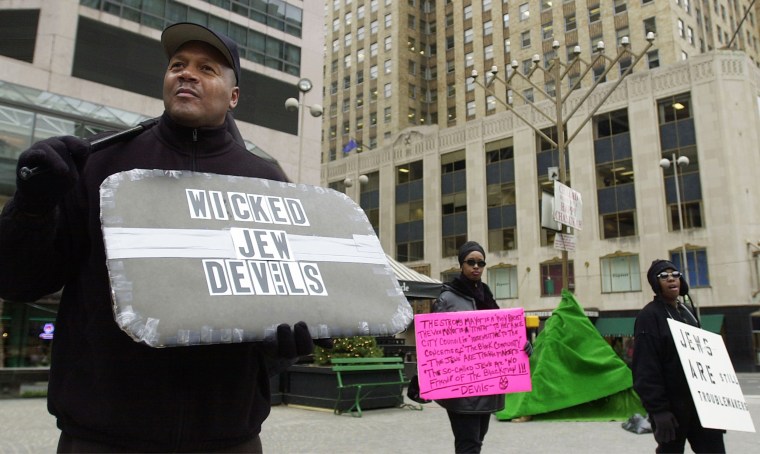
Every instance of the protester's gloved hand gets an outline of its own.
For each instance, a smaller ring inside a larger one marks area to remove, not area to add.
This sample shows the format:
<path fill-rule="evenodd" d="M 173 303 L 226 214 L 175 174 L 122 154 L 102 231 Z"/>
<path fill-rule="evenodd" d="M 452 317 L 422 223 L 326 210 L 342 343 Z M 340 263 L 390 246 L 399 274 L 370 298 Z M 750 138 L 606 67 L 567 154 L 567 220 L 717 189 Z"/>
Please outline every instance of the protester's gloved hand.
<path fill-rule="evenodd" d="M 671 411 L 665 411 L 663 412 L 655 413 L 651 415 L 654 422 L 655 430 L 654 434 L 655 440 L 659 443 L 667 443 L 674 440 L 676 437 L 676 430 L 679 426 L 677 420 Z"/>
<path fill-rule="evenodd" d="M 526 341 L 523 348 L 528 357 L 532 357 L 531 356 L 533 352 L 533 346 L 530 341 Z"/>
<path fill-rule="evenodd" d="M 313 351 L 314 343 L 324 348 L 332 348 L 332 339 L 324 339 L 312 340 L 307 324 L 301 320 L 293 326 L 293 330 L 288 324 L 281 324 L 277 326 L 276 337 L 276 355 L 281 358 L 288 359 L 293 359 L 311 354 Z"/>
<path fill-rule="evenodd" d="M 53 209 L 63 197 L 74 185 L 79 177 L 78 166 L 82 165 L 90 150 L 90 142 L 71 136 L 63 136 L 50 138 L 36 143 L 20 155 L 17 166 L 17 191 L 15 197 L 15 203 L 22 211 L 33 214 L 43 214 Z M 34 175 L 27 179 L 19 178 L 19 171 L 23 167 L 38 169 L 38 174 Z"/>

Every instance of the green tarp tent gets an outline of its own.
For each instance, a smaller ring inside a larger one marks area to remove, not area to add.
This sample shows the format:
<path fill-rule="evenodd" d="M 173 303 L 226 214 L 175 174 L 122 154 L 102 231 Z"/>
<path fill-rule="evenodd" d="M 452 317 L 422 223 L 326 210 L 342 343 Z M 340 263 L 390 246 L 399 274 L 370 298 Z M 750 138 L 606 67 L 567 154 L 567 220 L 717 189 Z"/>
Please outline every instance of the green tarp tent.
<path fill-rule="evenodd" d="M 604 339 L 585 314 L 582 308 L 569 291 L 563 290 L 560 304 L 546 321 L 543 329 L 534 343 L 534 353 L 530 359 L 532 392 L 507 394 L 505 409 L 495 414 L 499 420 L 508 420 L 523 416 L 531 416 L 535 420 L 607 421 L 614 420 L 626 420 L 636 413 L 647 414 L 632 387 L 632 374 L 629 368 Z"/>

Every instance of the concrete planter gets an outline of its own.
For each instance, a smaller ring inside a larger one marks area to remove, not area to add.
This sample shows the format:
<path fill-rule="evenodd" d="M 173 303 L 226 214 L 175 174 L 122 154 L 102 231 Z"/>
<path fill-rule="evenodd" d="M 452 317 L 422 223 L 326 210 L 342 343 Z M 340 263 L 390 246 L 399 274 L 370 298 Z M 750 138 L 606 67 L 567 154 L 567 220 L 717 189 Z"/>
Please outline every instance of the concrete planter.
<path fill-rule="evenodd" d="M 302 365 L 293 365 L 283 374 L 282 402 L 288 404 L 331 409 L 335 408 L 338 395 L 338 385 L 336 373 L 328 366 Z M 370 409 L 395 407 L 403 402 L 402 387 L 397 385 L 387 385 L 372 388 L 368 396 L 362 399 L 361 406 L 363 410 Z M 393 370 L 387 371 L 371 371 L 343 374 L 344 384 L 349 384 L 355 379 L 357 383 L 380 382 L 398 380 L 398 372 Z M 341 402 L 338 408 L 343 412 L 352 406 L 356 391 L 347 388 L 342 395 Z M 369 392 L 365 389 L 363 395 Z"/>

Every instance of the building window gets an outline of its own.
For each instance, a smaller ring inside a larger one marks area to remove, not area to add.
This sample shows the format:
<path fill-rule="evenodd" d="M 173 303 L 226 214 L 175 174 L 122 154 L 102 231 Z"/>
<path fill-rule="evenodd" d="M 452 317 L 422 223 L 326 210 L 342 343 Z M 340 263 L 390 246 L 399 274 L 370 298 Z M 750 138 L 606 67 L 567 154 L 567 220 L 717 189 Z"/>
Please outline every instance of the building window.
<path fill-rule="evenodd" d="M 626 109 L 622 109 L 594 117 L 594 148 L 597 196 L 597 203 L 599 212 L 600 232 L 602 239 L 606 239 L 633 236 L 637 235 L 636 216 L 636 203 L 630 134 L 628 115 Z"/>
<path fill-rule="evenodd" d="M 576 17 L 574 13 L 573 14 L 565 17 L 565 31 L 567 32 L 571 31 L 576 30 L 577 25 L 576 21 Z"/>
<path fill-rule="evenodd" d="M 485 60 L 489 60 L 493 58 L 494 56 L 494 49 L 492 44 L 484 46 L 484 58 Z"/>
<path fill-rule="evenodd" d="M 519 6 L 519 19 L 522 23 L 522 21 L 526 21 L 529 19 L 530 15 L 529 9 L 529 5 L 528 3 L 524 3 Z"/>
<path fill-rule="evenodd" d="M 649 32 L 656 34 L 657 32 L 656 21 L 656 17 L 653 16 L 648 18 L 643 21 L 644 29 L 644 33 L 645 37 Z"/>
<path fill-rule="evenodd" d="M 624 255 L 619 256 L 600 258 L 602 293 L 609 293 L 641 291 L 641 276 L 638 255 Z"/>
<path fill-rule="evenodd" d="M 463 19 L 465 20 L 472 19 L 473 14 L 473 10 L 472 5 L 469 5 L 464 7 L 463 12 Z"/>
<path fill-rule="evenodd" d="M 590 24 L 599 21 L 601 17 L 600 11 L 600 7 L 598 5 L 588 9 L 589 21 Z"/>
<path fill-rule="evenodd" d="M 468 101 L 466 105 L 466 114 L 468 118 L 474 117 L 476 113 L 476 106 L 475 101 Z"/>
<path fill-rule="evenodd" d="M 687 267 L 682 267 L 682 249 L 670 251 L 670 260 L 678 269 L 683 271 L 687 274 L 686 279 L 691 288 L 710 287 L 708 262 L 706 249 L 696 249 L 686 248 L 686 261 Z"/>
<path fill-rule="evenodd" d="M 659 67 L 660 65 L 658 50 L 652 50 L 654 51 L 647 52 L 647 57 L 648 67 L 649 69 L 653 69 Z"/>
<path fill-rule="evenodd" d="M 412 108 L 410 108 L 408 112 L 408 124 L 412 125 L 416 125 L 417 123 L 417 113 L 416 109 Z"/>
<path fill-rule="evenodd" d="M 441 233 L 442 241 L 442 257 L 456 256 L 459 248 L 467 239 L 467 199 L 465 150 L 460 150 L 441 156 L 441 203 L 442 229 Z"/>
<path fill-rule="evenodd" d="M 489 94 L 486 98 L 486 109 L 488 114 L 495 112 L 496 108 L 496 100 L 495 96 Z"/>
<path fill-rule="evenodd" d="M 390 83 L 388 83 L 384 85 L 384 97 L 386 98 L 390 98 L 392 95 L 392 84 Z"/>
<path fill-rule="evenodd" d="M 380 206 L 379 173 L 377 171 L 366 174 L 368 180 L 366 184 L 360 184 L 360 206 L 364 211 L 377 236 L 381 234 L 379 230 Z"/>
<path fill-rule="evenodd" d="M 541 281 L 541 296 L 557 296 L 561 295 L 561 291 L 565 286 L 565 282 L 562 282 L 562 262 L 550 262 L 541 264 L 541 273 L 540 277 Z M 571 290 L 574 288 L 574 277 L 573 262 L 568 260 L 568 283 L 567 288 Z"/>
<path fill-rule="evenodd" d="M 470 92 L 474 91 L 475 87 L 475 79 L 471 77 L 467 77 L 469 78 L 465 79 L 465 84 L 466 92 Z"/>
<path fill-rule="evenodd" d="M 677 194 L 673 166 L 663 172 L 666 201 L 669 214 L 670 230 L 674 231 L 683 228 L 699 228 L 704 227 L 704 219 L 702 215 L 702 196 L 694 119 L 691 113 L 690 93 L 686 93 L 668 97 L 658 100 L 659 129 L 662 158 L 672 160 L 673 155 L 677 158 L 685 155 L 689 160 L 689 165 L 678 167 L 679 181 L 678 180 L 679 194 Z M 680 208 L 684 226 L 679 225 L 679 195 L 681 203 Z"/>
<path fill-rule="evenodd" d="M 424 260 L 424 193 L 423 162 L 422 160 L 396 166 L 395 213 L 395 225 L 396 259 L 401 262 Z"/>
<path fill-rule="evenodd" d="M 614 0 L 614 14 L 619 14 L 625 12 L 627 8 L 626 1 L 628 0 Z"/>
<path fill-rule="evenodd" d="M 451 123 L 452 123 L 456 121 L 456 108 L 457 107 L 453 106 L 447 109 L 447 121 Z"/>
<path fill-rule="evenodd" d="M 486 179 L 488 230 L 488 251 L 517 250 L 517 219 L 513 139 L 509 138 L 485 144 L 486 158 Z"/>
<path fill-rule="evenodd" d="M 471 28 L 464 31 L 464 43 L 470 43 L 472 42 L 474 38 L 474 34 L 473 29 L 472 30 Z"/>
<path fill-rule="evenodd" d="M 541 132 L 551 140 L 550 142 L 540 135 L 536 134 L 537 148 L 536 160 L 538 197 L 539 207 L 539 212 L 541 212 L 541 201 L 543 193 L 554 194 L 554 180 L 549 177 L 549 169 L 555 167 L 559 170 L 559 153 L 555 145 L 558 140 L 557 131 L 555 127 L 542 129 Z M 540 233 L 541 237 L 541 246 L 553 245 L 556 232 L 553 230 L 542 228 Z M 569 167 L 566 166 L 565 184 L 571 187 L 570 180 L 570 174 Z M 568 156 L 570 155 L 569 148 L 565 148 Z M 565 129 L 565 137 L 567 137 L 567 132 Z"/>
<path fill-rule="evenodd" d="M 486 21 L 483 25 L 483 36 L 488 36 L 492 34 L 493 32 L 493 22 L 489 20 L 490 21 Z"/>
<path fill-rule="evenodd" d="M 552 22 L 548 22 L 542 25 L 542 39 L 544 40 L 548 40 L 552 38 L 553 36 L 553 24 Z"/>
<path fill-rule="evenodd" d="M 391 113 L 392 111 L 390 107 L 386 107 L 384 110 L 384 123 L 386 123 L 386 124 L 391 122 L 392 115 Z"/>
<path fill-rule="evenodd" d="M 531 46 L 531 42 L 530 31 L 528 30 L 521 33 L 521 44 L 522 48 L 528 48 Z"/>
<path fill-rule="evenodd" d="M 490 267 L 487 272 L 489 287 L 492 291 L 493 295 L 496 300 L 505 299 L 513 299 L 518 298 L 518 287 L 519 285 L 517 271 L 517 267 L 512 266 L 500 267 Z"/>

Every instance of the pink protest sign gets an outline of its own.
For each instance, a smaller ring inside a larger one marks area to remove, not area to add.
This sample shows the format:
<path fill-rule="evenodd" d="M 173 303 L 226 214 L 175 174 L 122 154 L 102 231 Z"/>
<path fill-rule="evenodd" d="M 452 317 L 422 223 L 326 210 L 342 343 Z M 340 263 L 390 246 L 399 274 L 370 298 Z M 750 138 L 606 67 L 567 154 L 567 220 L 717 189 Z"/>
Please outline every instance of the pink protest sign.
<path fill-rule="evenodd" d="M 415 316 L 415 326 L 417 345 L 417 365 L 421 396 L 427 399 L 441 399 L 531 391 L 529 359 L 523 349 L 526 339 L 524 312 L 522 308 L 507 309 L 419 314 Z"/>

